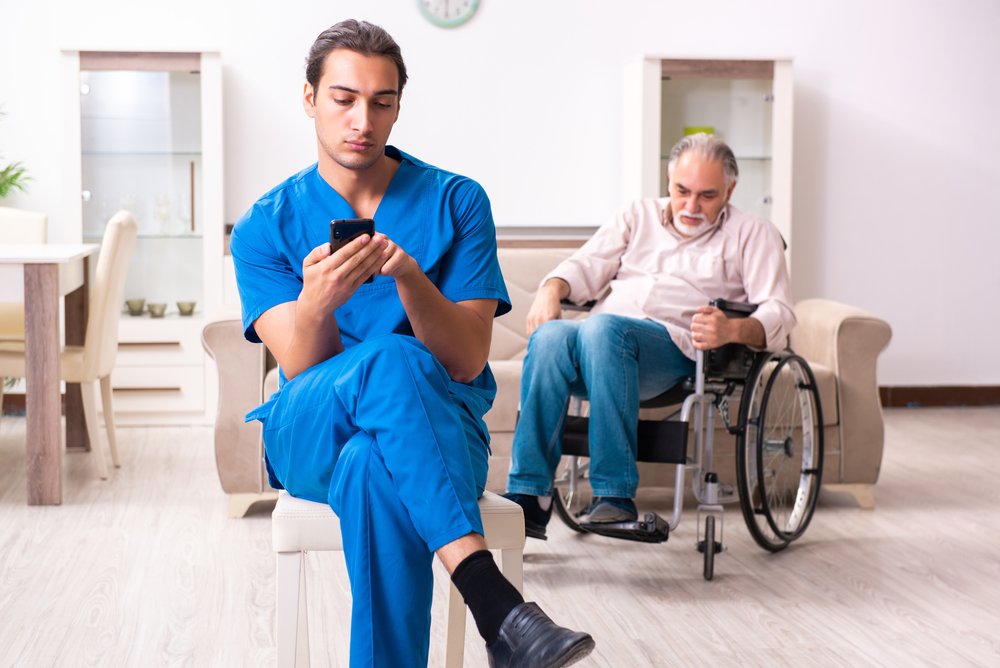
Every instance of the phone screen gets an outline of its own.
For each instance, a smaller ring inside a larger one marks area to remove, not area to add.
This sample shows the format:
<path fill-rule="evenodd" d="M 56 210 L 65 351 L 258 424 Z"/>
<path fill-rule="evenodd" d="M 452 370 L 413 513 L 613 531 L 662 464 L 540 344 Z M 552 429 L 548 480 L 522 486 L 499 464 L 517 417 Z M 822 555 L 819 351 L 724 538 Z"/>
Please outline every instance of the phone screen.
<path fill-rule="evenodd" d="M 367 218 L 359 219 L 339 219 L 331 221 L 331 244 L 332 252 L 336 252 L 341 247 L 362 234 L 366 234 L 371 237 L 374 233 L 374 220 Z"/>
<path fill-rule="evenodd" d="M 374 233 L 374 221 L 369 218 L 362 218 L 358 219 L 338 219 L 332 220 L 330 224 L 331 246 L 331 253 L 335 252 L 343 246 L 362 234 L 367 234 L 370 238 Z M 374 276 L 369 276 L 364 283 L 369 283 L 373 281 Z"/>

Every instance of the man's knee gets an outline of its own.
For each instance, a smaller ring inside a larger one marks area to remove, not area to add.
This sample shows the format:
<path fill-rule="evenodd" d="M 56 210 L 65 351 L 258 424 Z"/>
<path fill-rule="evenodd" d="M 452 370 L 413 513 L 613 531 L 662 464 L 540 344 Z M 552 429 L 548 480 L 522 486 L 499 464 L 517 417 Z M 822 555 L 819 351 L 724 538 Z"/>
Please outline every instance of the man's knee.
<path fill-rule="evenodd" d="M 588 318 L 581 323 L 579 334 L 579 344 L 583 350 L 591 353 L 606 350 L 612 345 L 618 345 L 624 328 L 625 318 L 608 314 L 596 314 Z"/>
<path fill-rule="evenodd" d="M 359 345 L 363 350 L 363 357 L 367 362 L 380 365 L 393 372 L 408 366 L 415 366 L 426 370 L 446 373 L 432 352 L 421 342 L 413 336 L 397 334 L 388 334 L 367 340 Z"/>
<path fill-rule="evenodd" d="M 367 355 L 414 355 L 431 354 L 428 348 L 421 342 L 413 336 L 398 334 L 386 334 L 367 339 L 358 345 L 359 350 L 364 350 Z"/>
<path fill-rule="evenodd" d="M 552 320 L 541 324 L 530 336 L 528 344 L 528 350 L 529 354 L 533 352 L 544 354 L 567 348 L 575 340 L 580 323 L 572 320 Z"/>

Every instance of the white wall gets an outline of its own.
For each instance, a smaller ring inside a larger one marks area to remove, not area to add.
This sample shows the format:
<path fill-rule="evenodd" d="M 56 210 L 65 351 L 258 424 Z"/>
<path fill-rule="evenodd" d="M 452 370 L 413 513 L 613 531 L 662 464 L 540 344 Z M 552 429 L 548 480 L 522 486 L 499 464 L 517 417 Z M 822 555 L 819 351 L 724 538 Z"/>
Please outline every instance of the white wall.
<path fill-rule="evenodd" d="M 304 54 L 317 32 L 343 17 L 358 16 L 384 25 L 400 42 L 411 73 L 393 143 L 422 158 L 479 179 L 490 193 L 499 225 L 597 225 L 621 203 L 621 101 L 623 63 L 641 52 L 684 57 L 791 57 L 795 64 L 794 276 L 796 297 L 823 296 L 854 303 L 882 315 L 893 325 L 895 337 L 880 366 L 881 385 L 1000 384 L 1000 356 L 990 351 L 999 325 L 1000 227 L 986 197 L 1000 177 L 1000 80 L 995 69 L 1000 60 L 1000 2 L 984 0 L 801 3 L 795 0 L 711 1 L 484 0 L 475 20 L 454 32 L 435 29 L 420 18 L 414 0 L 243 2 L 144 0 L 36 1 L 0 0 L 0 99 L 9 115 L 0 125 L 0 148 L 8 159 L 24 160 L 34 177 L 29 195 L 10 198 L 3 204 L 48 210 L 54 240 L 65 234 L 56 208 L 60 186 L 58 104 L 70 91 L 56 91 L 58 49 L 219 49 L 225 62 L 226 218 L 232 222 L 264 190 L 315 159 L 313 135 L 299 102 Z"/>

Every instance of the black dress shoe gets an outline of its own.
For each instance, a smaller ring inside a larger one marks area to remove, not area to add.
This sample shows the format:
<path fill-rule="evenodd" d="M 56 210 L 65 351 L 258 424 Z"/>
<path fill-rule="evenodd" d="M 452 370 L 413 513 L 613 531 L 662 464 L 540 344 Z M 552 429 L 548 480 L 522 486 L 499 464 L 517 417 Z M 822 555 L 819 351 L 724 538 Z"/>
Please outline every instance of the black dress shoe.
<path fill-rule="evenodd" d="M 513 501 L 522 507 L 525 525 L 525 535 L 529 537 L 543 540 L 547 540 L 546 531 L 546 526 L 551 516 L 552 510 L 552 504 L 545 511 L 541 507 L 537 496 L 509 492 L 501 495 L 505 498 Z"/>
<path fill-rule="evenodd" d="M 535 603 L 526 602 L 520 604 L 509 613 L 501 626 L 498 639 L 487 647 L 490 668 L 557 668 L 569 665 L 587 656 L 594 648 L 595 642 L 589 634 L 578 632 L 556 625 Z"/>

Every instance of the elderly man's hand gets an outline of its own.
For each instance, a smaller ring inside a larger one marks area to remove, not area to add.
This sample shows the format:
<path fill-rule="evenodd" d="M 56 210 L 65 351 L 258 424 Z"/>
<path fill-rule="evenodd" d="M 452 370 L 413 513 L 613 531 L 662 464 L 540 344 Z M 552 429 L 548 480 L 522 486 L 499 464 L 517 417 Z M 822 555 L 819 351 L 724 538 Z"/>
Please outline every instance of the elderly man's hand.
<path fill-rule="evenodd" d="M 732 321 L 726 317 L 720 309 L 710 306 L 701 306 L 693 317 L 691 331 L 693 345 L 696 349 L 705 350 L 715 349 L 729 343 L 736 341 L 735 329 Z"/>
<path fill-rule="evenodd" d="M 552 320 L 560 319 L 562 314 L 561 300 L 569 295 L 569 285 L 561 279 L 551 279 L 540 287 L 526 317 L 526 332 L 529 337 L 542 323 Z"/>

